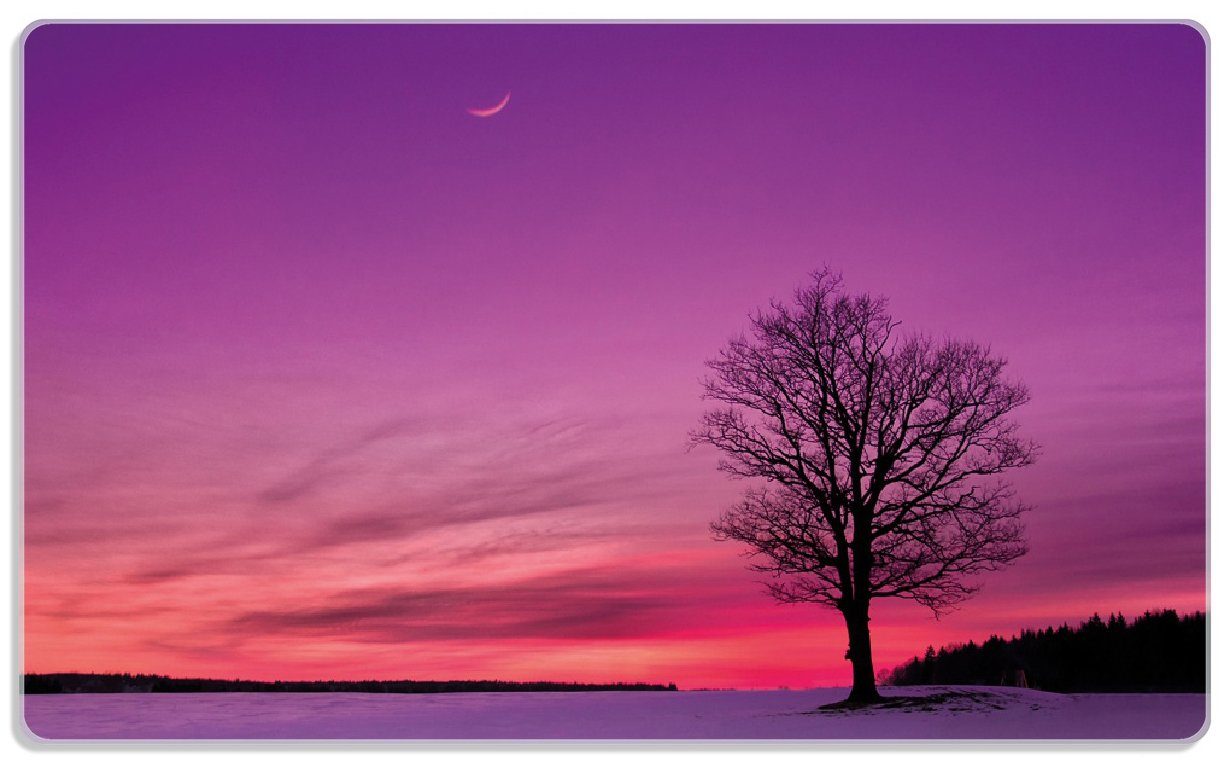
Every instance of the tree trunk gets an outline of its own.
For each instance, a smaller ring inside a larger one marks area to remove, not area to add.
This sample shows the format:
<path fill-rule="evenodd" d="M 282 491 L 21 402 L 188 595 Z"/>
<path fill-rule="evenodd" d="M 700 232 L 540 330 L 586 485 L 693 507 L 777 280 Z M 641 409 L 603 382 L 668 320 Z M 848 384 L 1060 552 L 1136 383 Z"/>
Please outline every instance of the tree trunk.
<path fill-rule="evenodd" d="M 869 628 L 868 605 L 855 605 L 848 607 L 844 613 L 849 637 L 849 649 L 847 657 L 852 663 L 853 682 L 851 691 L 847 701 L 853 703 L 868 703 L 881 701 L 881 697 L 876 689 Z"/>

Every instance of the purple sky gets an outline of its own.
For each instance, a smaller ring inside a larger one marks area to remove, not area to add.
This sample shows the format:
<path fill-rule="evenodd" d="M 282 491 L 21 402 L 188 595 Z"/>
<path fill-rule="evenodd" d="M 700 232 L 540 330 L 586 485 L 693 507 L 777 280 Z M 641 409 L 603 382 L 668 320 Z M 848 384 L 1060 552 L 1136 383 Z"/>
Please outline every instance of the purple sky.
<path fill-rule="evenodd" d="M 796 686 L 846 681 L 840 618 L 825 609 L 773 605 L 730 545 L 711 541 L 706 524 L 744 488 L 715 472 L 716 453 L 683 449 L 700 410 L 702 363 L 745 324 L 747 311 L 789 291 L 824 263 L 844 272 L 851 289 L 885 294 L 908 328 L 987 341 L 1034 393 L 1019 419 L 1044 456 L 1014 479 L 1027 503 L 1031 554 L 938 624 L 924 609 L 890 602 L 872 614 L 878 667 L 890 667 L 926 646 L 1119 609 L 1204 608 L 1205 45 L 1186 25 L 973 25 L 40 26 L 25 41 L 26 669 L 122 670 L 257 677 L 454 677 L 674 680 L 684 685 Z M 491 119 L 467 114 L 512 92 L 510 105 Z"/>

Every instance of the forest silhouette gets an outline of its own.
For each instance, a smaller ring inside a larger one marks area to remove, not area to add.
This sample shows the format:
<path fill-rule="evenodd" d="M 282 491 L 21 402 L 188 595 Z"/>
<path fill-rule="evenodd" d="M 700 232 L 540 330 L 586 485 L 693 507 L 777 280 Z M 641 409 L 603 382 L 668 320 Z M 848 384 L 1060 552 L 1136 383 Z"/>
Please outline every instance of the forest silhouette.
<path fill-rule="evenodd" d="M 1066 624 L 1041 630 L 1024 630 L 1009 640 L 995 635 L 978 645 L 973 642 L 945 646 L 938 651 L 928 646 L 925 654 L 882 674 L 880 682 L 891 685 L 993 685 L 1014 684 L 1019 676 L 1027 687 L 1056 692 L 1204 692 L 1206 688 L 1205 659 L 1206 615 L 1202 611 L 1181 616 L 1169 609 L 1144 613 L 1129 623 L 1121 612 L 1104 620 L 1097 614 L 1073 628 Z"/>

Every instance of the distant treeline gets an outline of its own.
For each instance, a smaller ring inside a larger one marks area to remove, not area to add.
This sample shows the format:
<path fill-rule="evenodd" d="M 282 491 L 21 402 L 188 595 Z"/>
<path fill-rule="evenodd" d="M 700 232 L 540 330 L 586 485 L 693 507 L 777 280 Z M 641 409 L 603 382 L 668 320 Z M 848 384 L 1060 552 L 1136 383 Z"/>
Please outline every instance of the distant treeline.
<path fill-rule="evenodd" d="M 1024 630 L 1008 641 L 996 635 L 979 645 L 972 642 L 947 646 L 938 651 L 928 646 L 924 657 L 914 659 L 882 675 L 880 682 L 895 685 L 949 684 L 966 685 L 1020 685 L 1055 692 L 1205 692 L 1205 613 L 1180 616 L 1172 609 L 1143 614 L 1129 623 L 1120 612 L 1104 621 L 1096 614 L 1075 628 L 1065 625 L 1043 630 Z"/>
<path fill-rule="evenodd" d="M 172 678 L 160 675 L 132 674 L 53 673 L 49 674 L 25 674 L 24 691 L 28 694 L 71 693 L 114 693 L 271 692 L 347 692 L 392 693 L 497 692 L 581 692 L 604 691 L 677 691 L 676 684 L 622 683 L 595 684 L 545 681 L 523 682 L 488 680 L 372 680 L 350 681 L 263 681 L 189 678 Z"/>

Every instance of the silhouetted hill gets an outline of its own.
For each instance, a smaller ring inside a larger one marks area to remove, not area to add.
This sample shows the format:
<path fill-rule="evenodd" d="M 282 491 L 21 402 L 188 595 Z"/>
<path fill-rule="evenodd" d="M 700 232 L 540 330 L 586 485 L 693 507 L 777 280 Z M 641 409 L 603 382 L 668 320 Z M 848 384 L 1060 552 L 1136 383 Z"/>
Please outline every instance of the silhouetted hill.
<path fill-rule="evenodd" d="M 1009 641 L 995 635 L 978 646 L 973 642 L 947 646 L 937 652 L 929 646 L 925 654 L 881 675 L 881 682 L 893 685 L 943 684 L 984 685 L 1015 684 L 1021 677 L 1029 687 L 1058 692 L 1205 692 L 1205 613 L 1194 613 L 1180 617 L 1173 609 L 1144 614 L 1128 623 L 1121 613 L 1104 622 L 1097 614 L 1077 627 L 1062 626 L 1043 630 L 1023 630 Z"/>
<path fill-rule="evenodd" d="M 262 681 L 186 678 L 172 678 L 160 675 L 131 674 L 54 673 L 50 674 L 25 674 L 24 691 L 28 694 L 65 693 L 213 692 L 357 692 L 382 693 L 504 692 L 677 691 L 676 684 L 620 683 L 594 684 L 544 681 L 522 682 L 487 680 L 443 680 L 293 681 Z"/>

